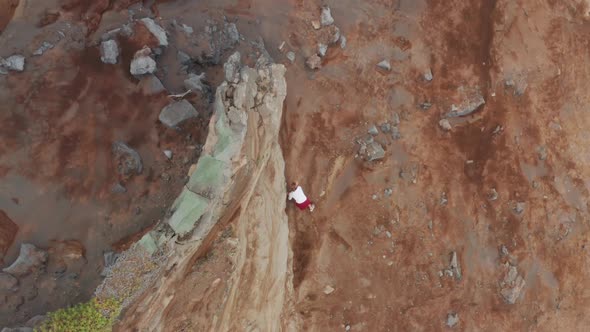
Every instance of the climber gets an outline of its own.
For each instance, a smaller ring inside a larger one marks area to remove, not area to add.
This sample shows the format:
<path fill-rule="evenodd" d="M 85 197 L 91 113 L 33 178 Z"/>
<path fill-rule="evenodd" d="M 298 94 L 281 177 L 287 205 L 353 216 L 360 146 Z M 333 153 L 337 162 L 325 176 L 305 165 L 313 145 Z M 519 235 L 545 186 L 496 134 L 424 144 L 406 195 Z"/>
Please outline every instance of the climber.
<path fill-rule="evenodd" d="M 289 194 L 288 195 L 288 200 L 294 199 L 296 206 L 300 209 L 304 211 L 307 207 L 311 213 L 315 209 L 315 205 L 307 198 L 302 189 L 295 181 L 291 185 Z"/>

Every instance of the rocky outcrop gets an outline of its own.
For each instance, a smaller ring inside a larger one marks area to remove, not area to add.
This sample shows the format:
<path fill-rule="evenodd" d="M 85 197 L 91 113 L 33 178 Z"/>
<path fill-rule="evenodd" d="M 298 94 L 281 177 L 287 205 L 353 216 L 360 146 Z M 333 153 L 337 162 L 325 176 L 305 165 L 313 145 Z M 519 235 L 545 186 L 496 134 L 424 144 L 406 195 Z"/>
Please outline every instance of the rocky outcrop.
<path fill-rule="evenodd" d="M 170 209 L 169 218 L 145 235 L 132 249 L 154 257 L 167 257 L 166 261 L 151 271 L 155 285 L 134 304 L 130 306 L 121 324 L 123 330 L 129 328 L 153 331 L 164 330 L 163 316 L 168 304 L 176 296 L 175 291 L 186 275 L 182 272 L 190 268 L 194 256 L 214 233 L 212 229 L 222 220 L 232 219 L 235 224 L 238 240 L 235 270 L 227 284 L 227 292 L 219 316 L 213 323 L 216 331 L 239 330 L 246 326 L 263 331 L 281 330 L 281 317 L 286 299 L 292 290 L 289 274 L 290 250 L 288 243 L 288 226 L 285 211 L 286 192 L 283 155 L 277 140 L 286 91 L 285 66 L 259 61 L 259 68 L 239 67 L 239 56 L 232 59 L 230 80 L 222 83 L 216 91 L 213 116 L 210 121 L 208 137 L 201 156 L 185 187 Z M 104 283 L 97 291 L 97 296 L 113 296 L 113 289 L 126 282 L 129 274 L 124 264 L 134 264 L 124 253 L 110 271 L 126 271 L 122 273 L 108 273 Z M 166 278 L 156 277 L 163 271 L 172 271 Z"/>

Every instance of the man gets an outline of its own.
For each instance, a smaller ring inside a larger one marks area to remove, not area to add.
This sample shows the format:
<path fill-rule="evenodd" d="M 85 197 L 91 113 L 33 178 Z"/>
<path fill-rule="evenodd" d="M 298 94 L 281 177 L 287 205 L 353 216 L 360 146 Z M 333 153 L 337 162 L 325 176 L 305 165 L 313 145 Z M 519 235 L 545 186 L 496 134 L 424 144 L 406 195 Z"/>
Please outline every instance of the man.
<path fill-rule="evenodd" d="M 291 185 L 290 190 L 291 190 L 288 195 L 288 200 L 294 199 L 296 206 L 300 209 L 304 211 L 307 207 L 311 213 L 315 209 L 315 205 L 307 198 L 302 189 L 295 181 Z"/>

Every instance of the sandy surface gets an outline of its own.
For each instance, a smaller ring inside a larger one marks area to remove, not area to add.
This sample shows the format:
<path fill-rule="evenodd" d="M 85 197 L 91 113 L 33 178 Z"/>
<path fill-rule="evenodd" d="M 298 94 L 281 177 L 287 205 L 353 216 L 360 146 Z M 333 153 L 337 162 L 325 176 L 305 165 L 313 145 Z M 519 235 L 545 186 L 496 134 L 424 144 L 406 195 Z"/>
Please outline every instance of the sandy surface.
<path fill-rule="evenodd" d="M 311 21 L 319 18 L 320 2 L 255 0 L 210 2 L 164 2 L 153 7 L 164 17 L 220 18 L 222 14 L 237 22 L 238 28 L 250 40 L 260 33 L 275 61 L 286 64 L 288 91 L 280 136 L 287 181 L 298 180 L 318 206 L 312 215 L 287 205 L 290 233 L 291 258 L 293 292 L 283 305 L 282 327 L 308 331 L 400 331 L 445 331 L 449 313 L 459 314 L 455 330 L 479 330 L 584 331 L 588 325 L 588 242 L 589 154 L 587 131 L 590 120 L 586 113 L 589 63 L 587 35 L 590 29 L 587 4 L 581 2 L 517 0 L 477 1 L 329 1 L 336 24 L 349 41 L 344 49 L 331 45 L 319 71 L 305 69 L 304 60 L 315 52 L 322 33 L 313 29 Z M 197 260 L 175 293 L 185 295 L 170 299 L 160 329 L 174 331 L 213 330 L 212 318 L 223 313 L 225 292 L 232 289 L 235 270 L 253 257 L 234 256 L 233 236 L 219 236 L 208 259 Z M 401 139 L 382 133 L 375 137 L 387 151 L 383 160 L 369 163 L 356 156 L 358 149 L 355 139 L 366 134 L 370 126 L 397 122 Z M 470 116 L 449 119 L 450 131 L 443 130 L 438 122 L 473 95 L 481 95 L 486 103 Z M 514 266 L 525 285 L 513 305 L 501 296 L 508 267 Z M 448 272 L 453 251 L 457 254 L 462 276 Z M 57 174 L 48 159 L 40 159 L 43 173 L 51 178 Z M 386 58 L 391 62 L 392 71 L 378 70 L 375 65 Z M 257 241 L 255 227 L 240 240 Z M 10 75 L 5 82 L 23 85 L 25 81 Z M 291 65 L 284 55 L 293 50 L 297 59 Z M 9 139 L 3 139 L 0 148 L 5 159 Z M 130 316 L 125 316 L 122 325 L 132 329 Z M 429 68 L 434 80 L 423 79 Z M 426 111 L 419 106 L 426 102 L 433 105 Z M 277 49 L 283 40 L 286 46 L 282 52 Z M 328 295 L 326 285 L 335 290 Z"/>

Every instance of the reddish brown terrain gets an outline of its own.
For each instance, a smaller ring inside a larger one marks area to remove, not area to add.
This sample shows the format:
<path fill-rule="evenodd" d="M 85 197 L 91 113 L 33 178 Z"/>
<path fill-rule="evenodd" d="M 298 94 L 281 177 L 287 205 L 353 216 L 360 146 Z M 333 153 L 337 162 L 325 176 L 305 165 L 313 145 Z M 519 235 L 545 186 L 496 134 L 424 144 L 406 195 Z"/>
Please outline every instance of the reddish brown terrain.
<path fill-rule="evenodd" d="M 205 42 L 184 39 L 173 20 L 201 31 L 224 20 L 235 23 L 243 39 L 234 47 L 246 55 L 245 47 L 261 35 L 273 60 L 286 66 L 287 91 L 279 137 L 287 181 L 298 181 L 318 206 L 311 215 L 288 204 L 289 241 L 270 243 L 289 250 L 285 299 L 265 298 L 281 308 L 279 329 L 291 331 L 586 331 L 589 324 L 588 260 L 590 179 L 588 117 L 590 5 L 585 1 L 484 0 L 306 1 L 301 0 L 147 1 L 131 5 L 126 2 L 21 1 L 20 6 L 0 4 L 0 57 L 23 53 L 27 59 L 25 71 L 0 75 L 0 210 L 0 226 L 14 229 L 0 232 L 0 249 L 8 247 L 3 267 L 16 258 L 21 243 L 31 243 L 50 252 L 46 269 L 19 279 L 20 289 L 1 296 L 0 325 L 21 324 L 34 315 L 88 299 L 100 281 L 104 251 L 124 249 L 166 214 L 166 210 L 186 180 L 187 168 L 197 160 L 206 136 L 211 105 L 206 95 L 194 94 L 188 97 L 201 114 L 173 131 L 158 122 L 158 114 L 171 95 L 184 92 L 182 83 L 187 71 L 204 72 L 213 91 L 223 79 L 221 65 L 231 53 L 227 48 L 219 53 L 219 61 L 195 61 L 188 70 L 178 63 L 177 51 L 187 52 L 194 59 L 216 47 Z M 191 268 L 167 271 L 163 280 L 176 273 L 165 302 L 155 304 L 144 297 L 125 310 L 115 330 L 168 331 L 273 330 L 252 320 L 225 322 L 232 308 L 263 310 L 239 297 L 253 290 L 232 287 L 236 273 L 245 278 L 244 262 L 257 262 L 256 249 L 263 246 L 238 220 L 228 216 L 201 248 L 195 248 Z M 118 36 L 123 55 L 117 66 L 101 63 L 98 45 L 103 34 L 130 21 L 129 15 L 159 17 L 171 41 L 158 57 L 158 76 L 169 92 L 145 95 L 128 69 L 134 52 L 146 45 L 156 48 L 159 42 L 141 25 L 136 25 L 132 37 Z M 306 62 L 334 33 L 333 26 L 315 29 L 312 22 L 320 19 L 321 5 L 329 5 L 337 27 L 347 42 L 330 45 L 317 70 L 308 69 Z M 144 166 L 141 174 L 122 174 L 111 144 L 123 141 L 140 153 Z M 384 148 L 384 157 L 366 162 L 361 146 L 370 137 Z M 65 240 L 77 240 L 84 249 L 81 258 L 63 268 L 63 251 L 81 251 Z M 145 304 L 158 305 L 158 325 L 146 327 L 152 321 Z M 276 279 L 249 280 L 262 290 L 275 287 Z M 41 56 L 31 56 L 44 40 L 56 45 Z M 249 243 L 243 257 L 236 248 L 236 241 Z M 124 193 L 112 192 L 118 182 L 128 190 Z M 162 152 L 167 148 L 175 153 L 170 162 Z M 286 56 L 291 50 L 297 56 L 292 63 Z M 389 60 L 389 70 L 376 65 Z"/>

